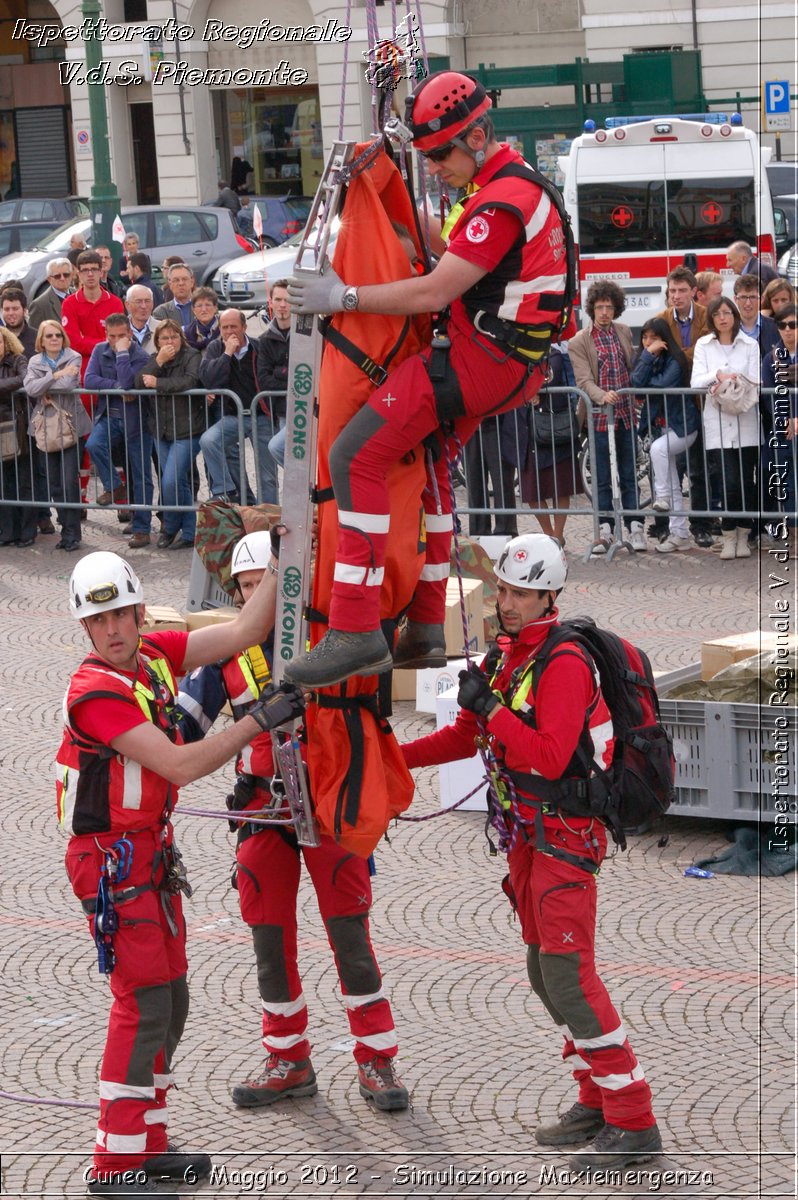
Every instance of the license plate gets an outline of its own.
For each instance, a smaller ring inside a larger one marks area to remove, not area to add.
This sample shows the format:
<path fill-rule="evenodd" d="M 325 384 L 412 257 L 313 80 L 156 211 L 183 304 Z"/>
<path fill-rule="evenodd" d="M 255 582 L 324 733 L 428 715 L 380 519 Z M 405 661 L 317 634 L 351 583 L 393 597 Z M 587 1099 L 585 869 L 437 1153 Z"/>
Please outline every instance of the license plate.
<path fill-rule="evenodd" d="M 656 311 L 662 296 L 648 293 L 633 293 L 625 292 L 626 306 L 627 310 L 645 310 Z"/>

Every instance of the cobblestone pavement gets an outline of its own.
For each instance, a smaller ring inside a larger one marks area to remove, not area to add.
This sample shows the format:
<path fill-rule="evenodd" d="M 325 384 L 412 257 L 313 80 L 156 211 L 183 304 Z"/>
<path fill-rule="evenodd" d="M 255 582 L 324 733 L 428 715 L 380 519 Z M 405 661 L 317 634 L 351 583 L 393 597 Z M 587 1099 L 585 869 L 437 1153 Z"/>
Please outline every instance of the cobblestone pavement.
<path fill-rule="evenodd" d="M 794 877 L 689 879 L 683 869 L 725 844 L 721 825 L 671 818 L 663 831 L 631 840 L 630 851 L 607 862 L 600 882 L 599 962 L 653 1088 L 666 1154 L 620 1180 L 569 1178 L 564 1156 L 536 1153 L 532 1129 L 571 1101 L 573 1085 L 559 1058 L 557 1035 L 526 981 L 524 947 L 499 888 L 504 863 L 489 857 L 478 812 L 395 826 L 377 852 L 373 936 L 400 1032 L 400 1071 L 413 1096 L 410 1112 L 379 1115 L 360 1098 L 333 963 L 310 891 L 303 885 L 300 951 L 320 1094 L 264 1112 L 239 1112 L 230 1105 L 229 1088 L 260 1065 L 259 1006 L 249 938 L 228 883 L 234 850 L 225 822 L 179 817 L 175 824 L 196 892 L 188 907 L 192 1009 L 179 1057 L 170 1129 L 183 1146 L 210 1151 L 221 1170 L 203 1196 L 569 1196 L 669 1194 L 712 1198 L 795 1195 L 794 1022 Z M 0 550 L 3 668 L 2 806 L 3 864 L 0 953 L 5 1000 L 0 1046 L 3 1087 L 13 1094 L 78 1102 L 76 1109 L 0 1100 L 3 1196 L 58 1197 L 82 1195 L 81 1175 L 93 1143 L 95 1085 L 107 1011 L 106 985 L 97 978 L 96 959 L 63 872 L 64 841 L 55 827 L 52 761 L 58 742 L 62 691 L 84 648 L 82 632 L 66 613 L 66 582 L 76 559 L 53 550 L 55 538 L 40 538 L 33 549 Z M 697 552 L 582 564 L 574 553 L 564 613 L 588 612 L 642 644 L 660 670 L 694 662 L 701 639 L 766 624 L 761 559 L 720 563 L 715 553 Z M 190 560 L 154 550 L 129 552 L 152 603 L 184 603 Z M 85 549 L 126 549 L 112 514 L 91 512 Z M 218 809 L 228 783 L 224 771 L 184 790 L 184 803 Z M 436 769 L 419 772 L 415 815 L 438 809 Z M 401 740 L 427 732 L 433 721 L 403 704 L 394 722 Z M 567 530 L 577 552 L 588 541 L 587 523 L 576 519 Z"/>

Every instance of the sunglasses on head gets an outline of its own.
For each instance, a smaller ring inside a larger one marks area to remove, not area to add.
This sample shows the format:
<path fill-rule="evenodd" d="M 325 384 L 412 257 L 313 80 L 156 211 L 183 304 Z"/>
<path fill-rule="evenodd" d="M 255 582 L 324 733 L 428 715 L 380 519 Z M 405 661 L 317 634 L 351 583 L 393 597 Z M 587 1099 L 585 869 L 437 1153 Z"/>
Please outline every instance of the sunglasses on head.
<path fill-rule="evenodd" d="M 786 329 L 793 330 L 798 329 L 798 320 L 793 319 L 791 320 L 780 320 L 776 322 L 779 329 Z"/>
<path fill-rule="evenodd" d="M 455 143 L 448 143 L 433 150 L 425 151 L 418 151 L 422 158 L 437 164 L 442 163 L 452 153 L 455 148 Z"/>

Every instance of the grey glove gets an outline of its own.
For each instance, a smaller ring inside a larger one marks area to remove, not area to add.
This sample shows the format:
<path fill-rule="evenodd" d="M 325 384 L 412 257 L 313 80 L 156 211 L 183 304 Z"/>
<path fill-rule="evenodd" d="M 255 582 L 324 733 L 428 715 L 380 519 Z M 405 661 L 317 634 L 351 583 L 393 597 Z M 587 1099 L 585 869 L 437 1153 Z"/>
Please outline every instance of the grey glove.
<path fill-rule="evenodd" d="M 301 690 L 293 684 L 284 682 L 275 690 L 270 684 L 262 692 L 258 700 L 249 711 L 247 715 L 252 716 L 263 731 L 270 731 L 281 725 L 295 721 L 304 715 L 304 698 Z"/>
<path fill-rule="evenodd" d="M 287 289 L 292 311 L 301 314 L 323 313 L 328 314 L 343 311 L 343 296 L 347 286 L 339 277 L 328 263 L 323 274 L 289 278 Z"/>

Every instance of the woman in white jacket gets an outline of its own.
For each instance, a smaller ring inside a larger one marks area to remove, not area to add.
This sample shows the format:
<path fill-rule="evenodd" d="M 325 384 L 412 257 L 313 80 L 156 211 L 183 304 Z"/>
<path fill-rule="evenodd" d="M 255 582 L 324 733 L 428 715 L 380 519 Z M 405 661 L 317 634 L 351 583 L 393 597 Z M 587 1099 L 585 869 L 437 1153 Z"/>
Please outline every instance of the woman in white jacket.
<path fill-rule="evenodd" d="M 715 467 L 722 481 L 724 510 L 755 513 L 757 507 L 756 474 L 760 443 L 760 421 L 758 404 L 738 416 L 724 413 L 708 391 L 703 404 L 704 443 L 710 468 Z M 708 388 L 716 381 L 743 376 L 759 386 L 760 379 L 760 351 L 757 341 L 742 333 L 740 314 L 733 300 L 720 296 L 711 301 L 707 309 L 706 320 L 710 333 L 698 339 L 695 346 L 691 382 L 692 388 Z M 748 542 L 749 531 L 754 525 L 754 518 L 723 517 L 721 522 L 723 541 L 720 558 L 751 557 Z"/>

